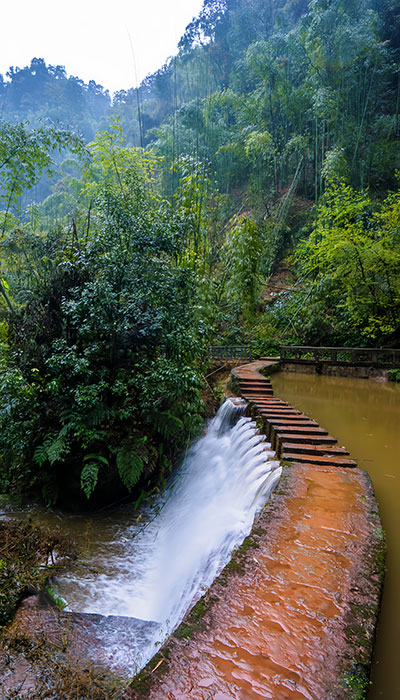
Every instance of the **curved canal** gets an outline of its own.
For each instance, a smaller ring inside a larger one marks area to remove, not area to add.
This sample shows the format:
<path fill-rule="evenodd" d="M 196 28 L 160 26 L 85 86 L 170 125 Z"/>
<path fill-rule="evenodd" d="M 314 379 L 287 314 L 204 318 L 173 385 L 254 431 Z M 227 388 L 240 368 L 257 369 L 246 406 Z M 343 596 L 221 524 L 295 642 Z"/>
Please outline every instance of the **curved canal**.
<path fill-rule="evenodd" d="M 278 373 L 271 376 L 274 393 L 311 417 L 338 439 L 338 444 L 346 446 L 360 468 L 367 470 L 372 480 L 387 538 L 388 552 L 386 577 L 372 673 L 372 683 L 367 700 L 390 700 L 400 697 L 400 678 L 398 672 L 398 641 L 400 637 L 400 545 L 398 534 L 400 530 L 400 385 L 352 378 L 322 376 L 296 373 Z"/>

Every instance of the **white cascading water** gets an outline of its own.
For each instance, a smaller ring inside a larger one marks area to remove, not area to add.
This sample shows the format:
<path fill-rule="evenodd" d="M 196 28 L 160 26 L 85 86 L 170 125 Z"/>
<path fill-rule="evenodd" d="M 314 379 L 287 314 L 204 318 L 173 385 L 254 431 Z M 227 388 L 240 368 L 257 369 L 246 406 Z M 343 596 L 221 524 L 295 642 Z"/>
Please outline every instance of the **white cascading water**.
<path fill-rule="evenodd" d="M 74 602 L 63 588 L 63 579 L 58 579 L 58 591 L 69 600 L 71 608 L 77 611 L 132 617 L 159 622 L 157 645 L 177 626 L 192 603 L 202 595 L 229 560 L 231 553 L 250 532 L 255 516 L 265 503 L 280 477 L 281 469 L 270 446 L 258 432 L 255 423 L 249 418 L 242 416 L 244 408 L 227 399 L 210 424 L 207 433 L 193 444 L 177 475 L 153 514 L 141 529 L 131 524 L 119 531 L 117 549 L 101 575 L 87 576 L 81 582 L 80 594 Z M 152 656 L 154 649 L 146 655 Z"/>

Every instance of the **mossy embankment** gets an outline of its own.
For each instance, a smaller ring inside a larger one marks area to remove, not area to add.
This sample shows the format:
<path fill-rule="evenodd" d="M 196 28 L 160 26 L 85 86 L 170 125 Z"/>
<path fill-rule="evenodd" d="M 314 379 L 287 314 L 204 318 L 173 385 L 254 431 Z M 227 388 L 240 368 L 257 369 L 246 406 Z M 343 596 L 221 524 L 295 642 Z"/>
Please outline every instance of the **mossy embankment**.
<path fill-rule="evenodd" d="M 11 622 L 14 613 L 23 598 L 45 589 L 49 576 L 57 570 L 65 568 L 67 560 L 77 556 L 76 545 L 68 538 L 37 526 L 32 520 L 28 519 L 24 522 L 9 520 L 0 521 L 0 625 L 4 626 Z"/>

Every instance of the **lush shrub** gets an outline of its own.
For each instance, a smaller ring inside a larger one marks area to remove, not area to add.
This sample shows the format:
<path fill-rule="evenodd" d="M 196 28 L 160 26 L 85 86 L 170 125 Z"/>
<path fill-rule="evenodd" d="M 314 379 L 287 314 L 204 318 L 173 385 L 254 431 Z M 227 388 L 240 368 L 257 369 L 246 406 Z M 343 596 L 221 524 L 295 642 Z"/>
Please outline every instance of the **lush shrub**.
<path fill-rule="evenodd" d="M 391 194 L 381 205 L 372 201 L 367 192 L 358 192 L 345 184 L 338 182 L 329 186 L 319 205 L 313 230 L 309 238 L 298 245 L 294 259 L 301 284 L 297 284 L 297 289 L 276 302 L 273 307 L 273 313 L 277 323 L 281 328 L 286 326 L 292 342 L 314 344 L 376 345 L 395 344 L 400 336 L 400 274 L 399 219 L 400 193 Z"/>
<path fill-rule="evenodd" d="M 160 477 L 170 469 L 171 462 L 188 437 L 198 430 L 202 405 L 197 367 L 203 352 L 206 329 L 196 304 L 196 281 L 193 270 L 176 265 L 180 226 L 166 204 L 153 193 L 150 157 L 117 146 L 108 134 L 96 144 L 94 168 L 90 176 L 90 195 L 93 199 L 92 228 L 53 236 L 26 236 L 20 247 L 29 262 L 29 272 L 21 266 L 19 275 L 10 271 L 16 298 L 28 300 L 15 306 L 9 320 L 9 350 L 5 353 L 0 378 L 0 450 L 2 454 L 1 476 L 3 488 L 39 490 L 48 504 L 62 498 L 76 498 L 80 487 L 89 499 L 93 492 L 108 499 Z"/>
<path fill-rule="evenodd" d="M 394 368 L 396 369 L 392 369 L 388 370 L 388 373 L 390 381 L 396 382 L 400 382 L 400 368 Z"/>

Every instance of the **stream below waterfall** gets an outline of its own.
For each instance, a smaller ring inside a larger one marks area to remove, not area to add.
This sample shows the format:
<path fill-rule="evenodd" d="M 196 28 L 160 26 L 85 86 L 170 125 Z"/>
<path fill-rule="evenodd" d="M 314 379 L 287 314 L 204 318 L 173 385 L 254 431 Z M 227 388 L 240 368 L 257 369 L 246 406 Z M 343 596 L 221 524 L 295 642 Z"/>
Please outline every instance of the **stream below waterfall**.
<path fill-rule="evenodd" d="M 143 666 L 172 630 L 176 628 L 190 606 L 202 595 L 229 560 L 231 553 L 250 532 L 255 517 L 279 480 L 281 469 L 270 446 L 258 432 L 255 423 L 243 415 L 243 405 L 227 400 L 210 423 L 206 434 L 194 442 L 165 492 L 152 507 L 144 507 L 138 516 L 131 505 L 89 516 L 73 515 L 31 507 L 18 511 L 0 505 L 0 517 L 32 517 L 40 524 L 55 526 L 78 542 L 81 551 L 79 559 L 66 574 L 55 579 L 54 586 L 71 611 L 133 617 L 159 623 L 150 647 L 144 650 L 136 666 Z"/>

